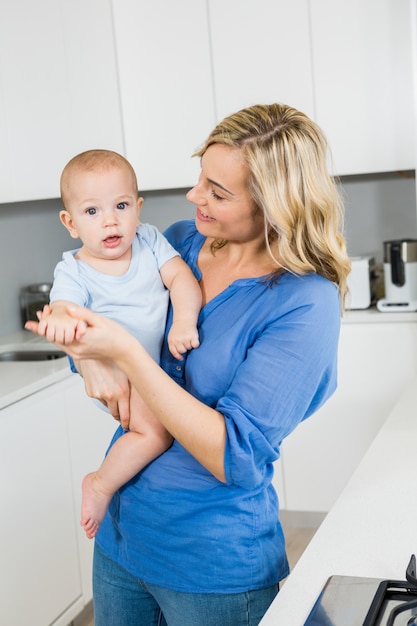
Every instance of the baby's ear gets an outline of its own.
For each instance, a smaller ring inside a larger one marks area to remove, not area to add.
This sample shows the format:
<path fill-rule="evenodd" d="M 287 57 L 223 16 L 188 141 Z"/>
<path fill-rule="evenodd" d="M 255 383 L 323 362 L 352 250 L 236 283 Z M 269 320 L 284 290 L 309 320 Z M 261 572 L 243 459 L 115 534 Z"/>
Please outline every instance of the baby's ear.
<path fill-rule="evenodd" d="M 61 210 L 59 214 L 60 219 L 62 223 L 70 233 L 71 237 L 76 239 L 79 238 L 77 231 L 73 225 L 73 221 L 71 215 L 68 211 L 64 210 Z"/>
<path fill-rule="evenodd" d="M 138 197 L 137 202 L 137 212 L 138 220 L 140 217 L 140 213 L 142 209 L 144 201 L 144 198 L 142 197 Z"/>

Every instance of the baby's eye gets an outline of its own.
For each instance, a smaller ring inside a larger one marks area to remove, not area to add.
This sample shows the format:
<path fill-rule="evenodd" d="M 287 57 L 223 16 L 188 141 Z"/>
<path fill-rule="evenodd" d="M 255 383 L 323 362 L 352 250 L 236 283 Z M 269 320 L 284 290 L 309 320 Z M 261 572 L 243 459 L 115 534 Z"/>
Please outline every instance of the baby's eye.
<path fill-rule="evenodd" d="M 86 213 L 89 215 L 95 215 L 97 211 L 96 208 L 91 207 L 86 210 Z"/>
<path fill-rule="evenodd" d="M 126 202 L 122 202 L 117 204 L 117 209 L 123 210 L 124 209 L 128 206 L 128 203 Z"/>

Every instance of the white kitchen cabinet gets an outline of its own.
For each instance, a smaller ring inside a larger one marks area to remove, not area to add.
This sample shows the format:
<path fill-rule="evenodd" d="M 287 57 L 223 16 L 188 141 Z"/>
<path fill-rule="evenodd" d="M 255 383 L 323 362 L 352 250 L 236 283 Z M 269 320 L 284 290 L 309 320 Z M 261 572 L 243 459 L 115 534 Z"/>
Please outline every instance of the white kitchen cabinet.
<path fill-rule="evenodd" d="M 0 411 L 1 434 L 0 443 L 0 488 L 2 512 L 0 520 L 0 605 L 1 623 L 10 626 L 45 626 L 51 624 L 67 624 L 79 611 L 82 607 L 77 540 L 73 512 L 73 489 L 66 419 L 62 407 L 61 395 L 64 383 L 58 383 L 32 395 Z M 65 621 L 53 621 L 64 613 L 70 617 Z"/>
<path fill-rule="evenodd" d="M 0 491 L 2 506 L 0 525 L 0 586 L 1 590 L 0 621 L 8 626 L 20 626 L 28 624 L 32 626 L 67 626 L 83 609 L 92 597 L 91 577 L 93 541 L 88 540 L 79 524 L 81 505 L 81 482 L 84 474 L 99 467 L 117 424 L 107 413 L 96 407 L 86 395 L 81 377 L 71 374 L 67 378 L 0 410 L 1 437 L 0 442 Z"/>
<path fill-rule="evenodd" d="M 176 2 L 136 0 L 4 0 L 0 5 L 0 203 L 59 197 L 59 176 L 67 160 L 80 151 L 94 147 L 111 148 L 126 155 L 136 170 L 141 190 L 191 187 L 199 175 L 199 161 L 191 156 L 219 120 L 240 108 L 259 102 L 283 101 L 304 111 L 322 126 L 332 147 L 335 174 L 341 175 L 415 169 L 415 121 L 412 87 L 412 62 L 409 0 L 293 0 L 180 0 Z"/>
<path fill-rule="evenodd" d="M 113 0 L 119 79 L 127 157 L 136 169 L 140 189 L 176 188 L 192 186 L 198 179 L 199 161 L 190 157 L 219 120 L 238 109 L 259 102 L 284 101 L 313 114 L 313 99 L 308 20 L 308 0 L 298 0 L 294 2 L 263 0 L 259 2 L 235 0 L 224 2 L 217 0 L 181 0 L 171 4 L 161 0 L 150 3 L 145 0 Z M 297 23 L 297 38 L 287 25 Z M 277 37 L 277 25 L 282 24 L 282 29 Z"/>
<path fill-rule="evenodd" d="M 74 501 L 75 505 L 74 516 L 77 533 L 80 563 L 81 583 L 84 606 L 92 599 L 92 560 L 94 541 L 87 539 L 84 531 L 79 524 L 81 507 L 81 485 L 83 477 L 88 473 L 98 468 L 102 461 L 113 434 L 117 427 L 117 423 L 108 413 L 97 407 L 85 393 L 83 379 L 79 376 L 73 375 L 66 381 L 64 398 L 67 416 L 72 475 L 74 487 Z"/>
<path fill-rule="evenodd" d="M 3 0 L 0 5 L 0 203 L 59 197 L 59 177 L 64 166 L 71 157 L 86 149 L 100 147 L 124 151 L 117 79 L 110 0 L 37 0 Z"/>
<path fill-rule="evenodd" d="M 244 107 L 260 103 L 282 102 L 299 109 L 309 115 L 314 117 L 314 101 L 308 0 L 243 0 L 208 0 L 216 114 L 218 120 Z"/>
<path fill-rule="evenodd" d="M 282 443 L 282 455 L 285 508 L 291 511 L 327 512 L 331 508 L 393 407 L 403 389 L 417 375 L 417 322 L 392 321 L 391 314 L 379 314 L 377 322 L 353 322 L 355 315 L 353 311 L 350 321 L 342 322 L 339 352 L 339 382 L 337 391 L 320 410 L 303 423 Z M 397 314 L 398 321 L 402 314 Z"/>
<path fill-rule="evenodd" d="M 227 0 L 208 0 L 212 51 L 214 88 L 217 119 L 222 118 L 238 109 L 255 103 L 280 101 L 300 109 L 310 116 L 322 127 L 328 138 L 333 158 L 331 167 L 335 174 L 344 175 L 415 169 L 416 164 L 414 144 L 415 128 L 415 108 L 412 85 L 412 56 L 409 0 L 299 0 L 289 3 L 285 0 Z"/>
<path fill-rule="evenodd" d="M 410 0 L 314 0 L 310 3 L 312 42 L 312 51 L 316 112 L 316 120 L 326 133 L 332 149 L 335 173 L 341 175 L 416 169 L 415 147 L 415 102 L 413 98 Z"/>
<path fill-rule="evenodd" d="M 121 101 L 126 148 L 126 154 L 136 171 L 140 189 L 163 189 L 187 187 L 196 183 L 199 172 L 199 160 L 191 156 L 211 130 L 215 122 L 206 8 L 206 0 L 178 0 L 174 3 L 163 0 L 113 0 L 113 9 Z"/>

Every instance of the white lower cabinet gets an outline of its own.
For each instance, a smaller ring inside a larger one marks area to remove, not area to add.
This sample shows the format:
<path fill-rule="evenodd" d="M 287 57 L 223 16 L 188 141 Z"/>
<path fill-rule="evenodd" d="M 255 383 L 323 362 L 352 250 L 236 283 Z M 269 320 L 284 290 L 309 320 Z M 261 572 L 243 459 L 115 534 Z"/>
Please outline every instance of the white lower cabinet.
<path fill-rule="evenodd" d="M 66 611 L 75 616 L 81 608 L 81 590 L 77 541 L 73 517 L 73 488 L 66 420 L 62 408 L 62 383 L 40 391 L 1 411 L 0 468 L 0 487 L 2 510 L 0 521 L 0 545 L 1 563 L 0 568 L 1 622 L 10 626 L 46 626 L 50 624 Z"/>
<path fill-rule="evenodd" d="M 66 379 L 46 388 L 0 411 L 1 436 L 0 443 L 0 488 L 2 511 L 0 522 L 0 622 L 9 626 L 67 626 L 91 599 L 91 559 L 92 543 L 86 539 L 78 524 L 82 474 L 96 467 L 102 458 L 116 423 L 85 396 L 81 379 L 72 375 Z"/>
<path fill-rule="evenodd" d="M 68 420 L 68 429 L 70 448 L 72 475 L 74 487 L 75 520 L 80 561 L 81 585 L 84 604 L 88 603 L 92 598 L 91 566 L 94 542 L 86 538 L 84 531 L 79 524 L 81 507 L 81 485 L 83 477 L 88 473 L 98 468 L 102 461 L 113 434 L 118 426 L 115 420 L 105 411 L 94 405 L 93 401 L 86 395 L 82 378 L 74 375 L 66 382 L 65 395 L 65 401 Z"/>
<path fill-rule="evenodd" d="M 276 480 L 277 489 L 283 489 L 284 508 L 290 511 L 323 512 L 329 511 L 346 484 L 404 389 L 417 376 L 417 323 L 388 320 L 390 313 L 387 318 L 379 317 L 375 323 L 349 321 L 342 323 L 339 351 L 339 382 L 337 391 L 318 412 L 303 423 L 283 442 L 281 463 L 282 477 Z"/>

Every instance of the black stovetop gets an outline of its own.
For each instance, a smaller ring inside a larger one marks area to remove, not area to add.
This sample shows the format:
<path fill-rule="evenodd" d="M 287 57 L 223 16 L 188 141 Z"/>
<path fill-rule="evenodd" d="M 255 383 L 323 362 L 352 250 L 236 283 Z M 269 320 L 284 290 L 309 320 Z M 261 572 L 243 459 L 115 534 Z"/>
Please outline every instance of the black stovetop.
<path fill-rule="evenodd" d="M 406 571 L 406 580 L 402 581 L 344 576 L 331 576 L 328 580 L 313 608 L 304 626 L 417 626 L 417 586 L 415 557 L 413 554 Z"/>

